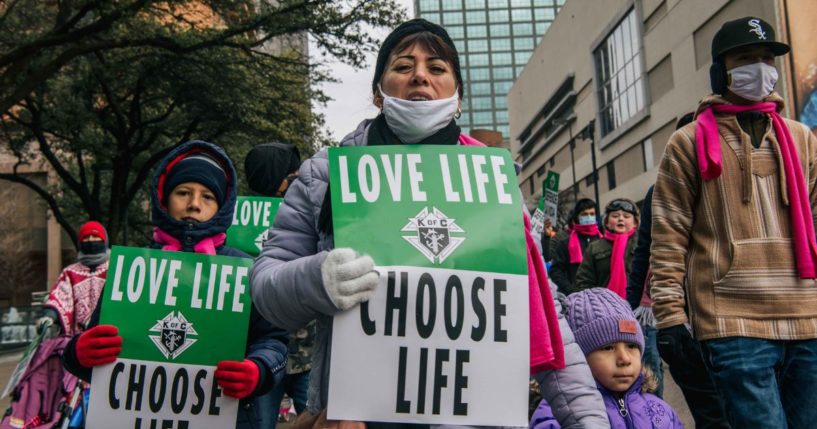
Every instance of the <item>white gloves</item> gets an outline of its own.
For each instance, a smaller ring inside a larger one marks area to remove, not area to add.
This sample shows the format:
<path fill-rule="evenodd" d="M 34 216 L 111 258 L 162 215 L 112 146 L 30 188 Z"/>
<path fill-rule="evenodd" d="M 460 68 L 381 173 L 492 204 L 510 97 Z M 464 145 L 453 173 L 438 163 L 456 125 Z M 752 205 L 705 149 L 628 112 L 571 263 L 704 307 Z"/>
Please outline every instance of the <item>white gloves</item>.
<path fill-rule="evenodd" d="M 337 248 L 330 251 L 321 268 L 323 284 L 332 303 L 340 310 L 345 310 L 370 299 L 379 282 L 379 273 L 374 270 L 374 264 L 372 258 L 367 255 L 359 255 L 351 248 Z"/>

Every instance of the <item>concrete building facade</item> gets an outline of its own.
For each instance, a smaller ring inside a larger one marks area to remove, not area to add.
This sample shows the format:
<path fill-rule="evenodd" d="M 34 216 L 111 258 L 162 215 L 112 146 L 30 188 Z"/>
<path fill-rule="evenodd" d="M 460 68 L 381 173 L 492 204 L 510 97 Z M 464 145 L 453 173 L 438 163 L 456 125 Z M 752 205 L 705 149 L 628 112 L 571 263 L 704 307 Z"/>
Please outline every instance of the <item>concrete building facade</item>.
<path fill-rule="evenodd" d="M 525 65 L 550 24 L 556 16 L 565 0 L 414 0 L 415 16 L 444 26 L 454 42 L 460 55 L 461 68 L 465 87 L 462 114 L 457 122 L 467 134 L 472 129 L 497 130 L 505 139 L 509 138 L 507 101 L 506 94 Z"/>
<path fill-rule="evenodd" d="M 785 21 L 781 0 L 568 0 L 508 94 L 511 148 L 515 160 L 524 166 L 518 179 L 527 203 L 532 208 L 541 194 L 542 182 L 550 170 L 561 174 L 560 199 L 571 206 L 574 197 L 598 198 L 601 207 L 613 198 L 624 197 L 640 202 L 656 176 L 656 170 L 667 142 L 681 116 L 695 109 L 700 99 L 710 93 L 709 73 L 711 39 L 724 22 L 749 15 L 758 16 L 780 29 Z M 781 75 L 776 89 L 788 99 L 786 60 L 783 56 L 776 61 Z M 778 31 L 778 38 L 785 37 L 785 31 Z"/>

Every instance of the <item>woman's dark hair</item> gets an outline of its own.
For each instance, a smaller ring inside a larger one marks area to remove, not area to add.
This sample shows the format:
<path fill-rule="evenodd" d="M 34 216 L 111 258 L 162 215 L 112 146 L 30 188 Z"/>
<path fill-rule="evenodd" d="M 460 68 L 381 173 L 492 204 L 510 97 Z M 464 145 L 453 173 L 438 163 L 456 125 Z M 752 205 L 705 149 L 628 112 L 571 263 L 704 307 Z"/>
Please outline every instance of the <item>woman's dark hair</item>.
<path fill-rule="evenodd" d="M 574 207 L 570 220 L 570 223 L 573 224 L 578 223 L 578 218 L 579 214 L 583 211 L 591 208 L 595 209 L 598 215 L 598 209 L 596 203 L 592 199 L 584 198 L 578 201 Z"/>
<path fill-rule="evenodd" d="M 444 42 L 442 38 L 428 31 L 424 31 L 418 33 L 410 34 L 399 41 L 392 50 L 392 53 L 400 53 L 416 45 L 421 47 L 435 56 L 440 58 L 452 68 L 451 72 L 454 74 L 454 68 L 458 61 L 458 53 L 450 46 Z M 463 96 L 463 84 L 458 79 L 457 84 L 460 97 Z"/>

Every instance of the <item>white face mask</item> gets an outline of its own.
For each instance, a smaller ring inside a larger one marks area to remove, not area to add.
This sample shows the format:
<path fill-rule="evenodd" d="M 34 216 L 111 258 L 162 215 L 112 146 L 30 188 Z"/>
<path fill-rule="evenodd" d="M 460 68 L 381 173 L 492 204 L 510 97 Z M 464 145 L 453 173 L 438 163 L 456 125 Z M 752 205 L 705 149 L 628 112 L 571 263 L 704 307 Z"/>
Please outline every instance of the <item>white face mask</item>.
<path fill-rule="evenodd" d="M 385 94 L 379 85 L 379 90 L 383 97 L 383 111 L 387 123 L 389 127 L 403 143 L 411 144 L 416 143 L 428 137 L 448 125 L 457 113 L 459 106 L 459 94 L 456 88 L 452 97 L 442 99 L 423 101 L 411 101 L 389 96 Z"/>
<path fill-rule="evenodd" d="M 578 220 L 580 225 L 592 225 L 596 223 L 596 217 L 594 216 L 579 216 Z"/>
<path fill-rule="evenodd" d="M 778 73 L 775 67 L 762 62 L 751 64 L 734 68 L 727 72 L 730 78 L 729 90 L 733 93 L 748 100 L 755 101 L 759 101 L 771 94 L 778 79 Z"/>

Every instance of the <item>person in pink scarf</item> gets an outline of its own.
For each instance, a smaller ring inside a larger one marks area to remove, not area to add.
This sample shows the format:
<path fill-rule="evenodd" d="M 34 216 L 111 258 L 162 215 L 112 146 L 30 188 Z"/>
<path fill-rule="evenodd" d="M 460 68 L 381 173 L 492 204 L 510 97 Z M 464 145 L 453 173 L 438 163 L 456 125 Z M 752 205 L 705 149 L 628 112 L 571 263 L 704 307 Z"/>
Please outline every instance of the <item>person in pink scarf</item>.
<path fill-rule="evenodd" d="M 782 117 L 783 99 L 773 91 L 778 78 L 777 65 L 786 63 L 775 58 L 789 53 L 789 46 L 776 40 L 774 28 L 762 19 L 750 16 L 724 23 L 712 40 L 711 93 L 697 107 L 695 121 L 677 130 L 669 139 L 657 176 L 653 198 L 653 219 L 651 257 L 653 307 L 659 339 L 694 335 L 697 340 L 732 427 L 814 427 L 817 416 L 817 243 L 815 236 L 814 214 L 817 207 L 817 138 L 806 125 Z M 691 322 L 692 334 L 685 327 Z"/>
<path fill-rule="evenodd" d="M 552 264 L 547 274 L 557 286 L 560 293 L 567 295 L 575 291 L 576 273 L 583 260 L 584 254 L 588 245 L 602 237 L 597 220 L 597 207 L 596 202 L 590 199 L 582 198 L 576 204 L 568 221 L 568 228 L 558 234 L 547 243 L 551 248 L 549 253 L 552 257 Z M 543 240 L 543 252 L 548 252 L 544 248 L 546 244 Z"/>
<path fill-rule="evenodd" d="M 634 234 L 639 221 L 639 212 L 635 203 L 627 199 L 620 198 L 612 200 L 606 207 L 603 222 L 605 228 L 604 239 L 595 241 L 588 246 L 584 259 L 578 271 L 576 279 L 576 291 L 596 287 L 605 287 L 610 289 L 625 300 L 626 298 L 627 276 L 632 258 L 637 242 L 637 236 Z"/>

